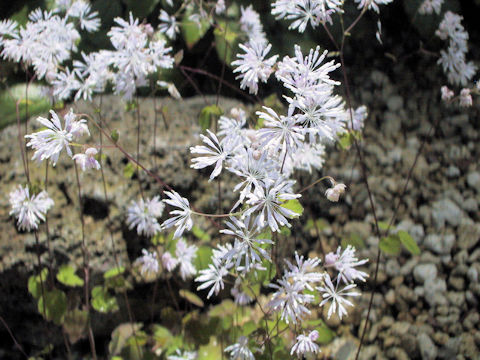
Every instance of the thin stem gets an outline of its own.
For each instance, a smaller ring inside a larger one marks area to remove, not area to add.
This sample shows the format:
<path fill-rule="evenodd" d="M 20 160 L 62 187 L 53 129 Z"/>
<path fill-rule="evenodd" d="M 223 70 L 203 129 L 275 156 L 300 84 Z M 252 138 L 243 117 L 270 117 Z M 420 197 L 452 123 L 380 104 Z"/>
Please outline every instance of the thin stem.
<path fill-rule="evenodd" d="M 23 349 L 23 348 L 18 342 L 12 332 L 10 328 L 2 316 L 0 314 L 0 321 L 4 326 L 9 334 L 14 343 L 15 347 L 17 347 L 20 352 L 25 356 L 25 358 L 29 359 L 28 355 L 27 355 Z"/>
<path fill-rule="evenodd" d="M 335 183 L 335 180 L 330 176 L 325 176 L 319 179 L 318 179 L 309 185 L 300 190 L 299 193 L 302 193 L 311 188 L 322 181 L 327 179 L 331 181 L 333 183 Z"/>
<path fill-rule="evenodd" d="M 74 166 L 78 192 L 79 210 L 81 223 L 82 243 L 83 262 L 85 282 L 84 280 L 84 292 L 87 315 L 87 323 L 88 335 L 91 353 L 94 360 L 98 359 L 97 358 L 95 346 L 95 342 L 93 332 L 91 325 L 90 310 L 89 287 L 89 258 L 88 249 L 86 244 L 85 233 L 85 224 L 82 206 L 81 184 L 80 182 L 78 170 L 76 162 L 74 162 Z"/>
<path fill-rule="evenodd" d="M 136 96 L 136 112 L 137 124 L 136 155 L 137 163 L 141 162 L 140 161 L 140 141 L 141 127 L 140 106 L 138 95 L 138 94 Z M 137 178 L 139 188 L 142 199 L 144 199 L 144 195 L 138 167 L 136 167 L 135 171 Z"/>

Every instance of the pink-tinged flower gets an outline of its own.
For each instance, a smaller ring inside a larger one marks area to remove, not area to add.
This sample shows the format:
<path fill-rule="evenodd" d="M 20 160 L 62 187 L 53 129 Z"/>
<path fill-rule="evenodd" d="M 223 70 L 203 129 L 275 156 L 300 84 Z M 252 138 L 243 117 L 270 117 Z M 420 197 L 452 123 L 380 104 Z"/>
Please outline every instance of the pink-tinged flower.
<path fill-rule="evenodd" d="M 466 88 L 465 88 L 460 91 L 460 106 L 463 107 L 468 107 L 472 106 L 473 101 L 470 93 L 470 89 Z"/>
<path fill-rule="evenodd" d="M 162 228 L 167 229 L 175 225 L 176 229 L 174 234 L 174 238 L 178 238 L 182 235 L 185 230 L 189 231 L 193 225 L 193 221 L 191 218 L 192 212 L 189 206 L 189 203 L 187 199 L 182 197 L 175 191 L 170 192 L 165 190 L 165 195 L 169 197 L 169 199 L 164 199 L 163 201 L 171 206 L 179 208 L 178 210 L 174 210 L 170 212 L 170 215 L 175 215 L 162 223 Z"/>
<path fill-rule="evenodd" d="M 296 339 L 297 341 L 292 348 L 290 353 L 292 356 L 295 352 L 300 359 L 305 353 L 315 353 L 320 352 L 320 348 L 315 342 L 318 338 L 319 335 L 317 330 L 312 330 L 307 337 L 305 334 L 298 335 Z"/>
<path fill-rule="evenodd" d="M 446 86 L 442 86 L 441 89 L 441 97 L 442 101 L 446 102 L 452 99 L 455 93 Z"/>
<path fill-rule="evenodd" d="M 360 296 L 360 293 L 356 292 L 348 292 L 348 290 L 355 288 L 356 284 L 353 283 L 346 286 L 340 290 L 338 290 L 339 283 L 338 282 L 334 285 L 331 280 L 329 275 L 325 274 L 324 278 L 325 286 L 317 287 L 317 290 L 321 292 L 323 299 L 319 306 L 322 306 L 331 301 L 327 316 L 329 319 L 333 313 L 337 312 L 340 319 L 347 314 L 346 306 L 353 306 L 353 303 L 343 297 L 350 296 Z"/>
<path fill-rule="evenodd" d="M 162 262 L 162 266 L 168 271 L 171 272 L 178 264 L 178 260 L 172 256 L 170 252 L 166 251 L 168 252 L 163 253 L 162 257 L 161 258 Z"/>
<path fill-rule="evenodd" d="M 159 196 L 156 196 L 150 200 L 148 197 L 146 200 L 141 199 L 137 202 L 132 201 L 131 205 L 127 210 L 127 219 L 126 221 L 130 229 L 136 227 L 138 235 L 142 234 L 146 236 L 153 236 L 161 230 L 161 227 L 157 220 L 163 213 L 164 205 Z"/>
<path fill-rule="evenodd" d="M 259 42 L 251 42 L 245 45 L 241 44 L 239 46 L 246 54 L 237 54 L 238 60 L 233 61 L 231 65 L 236 67 L 234 73 L 240 72 L 241 74 L 236 77 L 236 79 L 241 79 L 241 83 L 240 85 L 241 89 L 249 88 L 249 93 L 253 94 L 257 94 L 259 81 L 266 83 L 268 79 L 273 71 L 272 67 L 276 62 L 278 55 L 273 56 L 267 59 L 265 59 L 271 48 L 271 44 L 266 45 L 265 43 Z"/>
<path fill-rule="evenodd" d="M 101 167 L 99 163 L 95 158 L 98 152 L 96 148 L 88 148 L 85 152 L 84 154 L 77 154 L 72 157 L 81 168 L 84 171 L 88 169 L 94 169 L 99 170 Z"/>
<path fill-rule="evenodd" d="M 158 273 L 159 269 L 159 265 L 156 252 L 155 251 L 151 252 L 150 252 L 143 248 L 142 253 L 143 255 L 137 260 L 138 262 L 141 266 L 141 274 L 143 275 L 148 274 L 152 274 L 154 275 Z"/>
<path fill-rule="evenodd" d="M 64 125 L 63 127 L 57 114 L 51 109 L 52 120 L 41 117 L 37 117 L 37 121 L 48 128 L 24 137 L 31 140 L 26 144 L 35 150 L 32 160 L 42 161 L 48 159 L 52 162 L 53 166 L 55 166 L 62 150 L 65 149 L 70 157 L 72 157 L 72 152 L 70 148 L 70 142 L 84 134 L 90 134 L 85 119 L 75 120 L 76 116 L 72 110 L 64 117 Z"/>
<path fill-rule="evenodd" d="M 342 281 L 346 284 L 348 284 L 358 279 L 358 280 L 365 281 L 368 276 L 365 272 L 360 271 L 354 268 L 363 265 L 368 262 L 368 259 L 359 260 L 355 255 L 355 248 L 349 244 L 346 249 L 341 253 L 341 247 L 338 247 L 336 253 L 331 252 L 326 255 L 325 260 L 325 267 L 334 267 L 339 272 L 337 282 Z"/>
<path fill-rule="evenodd" d="M 333 202 L 338 202 L 340 196 L 345 192 L 346 186 L 347 185 L 341 184 L 335 184 L 335 186 L 326 190 L 325 194 L 328 200 L 332 201 Z"/>
<path fill-rule="evenodd" d="M 179 266 L 180 275 L 183 280 L 191 277 L 196 274 L 196 270 L 192 262 L 196 256 L 197 246 L 193 245 L 188 245 L 183 239 L 179 239 L 177 243 L 176 250 L 175 254 L 178 260 Z"/>
<path fill-rule="evenodd" d="M 47 211 L 54 205 L 54 201 L 49 197 L 46 191 L 43 191 L 35 195 L 30 193 L 28 186 L 23 187 L 18 185 L 18 188 L 10 193 L 9 199 L 12 209 L 9 214 L 14 216 L 17 220 L 17 225 L 20 230 L 30 231 L 33 229 L 37 229 L 40 221 L 44 221 Z"/>

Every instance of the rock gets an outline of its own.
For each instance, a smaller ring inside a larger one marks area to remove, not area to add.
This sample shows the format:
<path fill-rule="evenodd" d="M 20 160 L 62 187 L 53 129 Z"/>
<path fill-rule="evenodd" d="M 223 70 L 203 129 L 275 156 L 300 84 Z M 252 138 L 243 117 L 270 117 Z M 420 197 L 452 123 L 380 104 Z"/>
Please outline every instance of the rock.
<path fill-rule="evenodd" d="M 474 283 L 478 282 L 478 271 L 476 267 L 472 266 L 468 269 L 467 273 L 467 277 L 470 282 Z"/>
<path fill-rule="evenodd" d="M 463 354 L 470 359 L 474 359 L 476 356 L 478 360 L 478 357 L 479 353 L 473 336 L 469 333 L 466 333 L 462 334 L 461 339 L 459 351 L 462 355 Z"/>
<path fill-rule="evenodd" d="M 424 297 L 427 303 L 432 307 L 439 305 L 447 305 L 448 303 L 447 298 L 446 300 L 445 294 L 447 287 L 445 280 L 436 278 L 438 279 L 430 280 L 426 281 L 424 285 Z"/>
<path fill-rule="evenodd" d="M 437 348 L 431 339 L 428 335 L 424 333 L 420 333 L 418 336 L 418 345 L 419 347 L 422 360 L 433 360 L 437 358 L 437 354 L 438 352 Z"/>
<path fill-rule="evenodd" d="M 389 277 L 393 277 L 397 276 L 400 272 L 400 266 L 395 258 L 392 258 L 388 260 L 385 266 L 386 272 Z"/>
<path fill-rule="evenodd" d="M 436 278 L 437 274 L 437 269 L 435 265 L 433 264 L 420 264 L 415 267 L 414 272 L 414 277 L 417 282 L 422 284 L 426 282 L 427 281 L 432 281 Z"/>
<path fill-rule="evenodd" d="M 468 186 L 475 190 L 475 191 L 480 192 L 480 172 L 478 172 L 474 171 L 476 172 L 471 172 L 467 174 L 466 178 Z"/>
<path fill-rule="evenodd" d="M 456 178 L 460 175 L 460 171 L 456 166 L 452 165 L 451 165 L 446 169 L 445 173 L 448 178 Z"/>
<path fill-rule="evenodd" d="M 450 276 L 448 280 L 448 285 L 456 290 L 460 291 L 464 290 L 465 286 L 465 280 L 461 277 Z"/>
<path fill-rule="evenodd" d="M 395 291 L 392 289 L 390 289 L 385 296 L 385 300 L 387 304 L 391 305 L 395 304 Z"/>
<path fill-rule="evenodd" d="M 471 224 L 469 223 L 465 223 L 459 226 L 458 232 L 459 236 L 457 244 L 462 249 L 469 250 L 475 247 L 480 239 L 480 223 L 475 223 Z"/>
<path fill-rule="evenodd" d="M 397 226 L 397 230 L 404 230 L 409 233 L 410 236 L 415 240 L 418 245 L 422 244 L 425 235 L 424 228 L 421 224 L 414 224 L 411 220 L 407 219 L 400 222 Z"/>
<path fill-rule="evenodd" d="M 444 227 L 446 223 L 452 226 L 459 226 L 462 215 L 462 211 L 452 200 L 448 199 L 449 198 L 438 201 L 435 202 L 432 207 L 432 220 L 438 230 Z"/>
<path fill-rule="evenodd" d="M 455 236 L 452 234 L 447 234 L 442 236 L 435 234 L 431 234 L 426 236 L 424 242 L 424 246 L 428 249 L 433 251 L 438 254 L 450 254 L 451 250 L 455 243 Z"/>
<path fill-rule="evenodd" d="M 404 101 L 402 97 L 398 95 L 391 95 L 387 100 L 387 106 L 390 111 L 395 112 L 396 112 L 403 108 L 404 105 Z"/>

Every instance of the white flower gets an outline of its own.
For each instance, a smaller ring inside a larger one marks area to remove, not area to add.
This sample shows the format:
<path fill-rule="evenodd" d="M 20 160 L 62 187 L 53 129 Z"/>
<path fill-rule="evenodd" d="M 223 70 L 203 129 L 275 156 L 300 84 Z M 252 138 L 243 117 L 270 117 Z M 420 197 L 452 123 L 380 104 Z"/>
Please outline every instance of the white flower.
<path fill-rule="evenodd" d="M 284 277 L 277 281 L 279 285 L 275 284 L 270 284 L 270 286 L 278 290 L 272 294 L 272 300 L 267 304 L 274 310 L 281 311 L 281 319 L 287 323 L 291 322 L 295 324 L 303 319 L 306 314 L 310 314 L 312 312 L 304 305 L 306 305 L 314 301 L 314 296 L 309 294 L 303 294 L 304 286 L 297 282 L 293 282 Z"/>
<path fill-rule="evenodd" d="M 333 202 L 338 202 L 340 196 L 345 192 L 346 186 L 347 185 L 336 183 L 333 187 L 326 190 L 325 194 L 328 200 L 329 200 Z"/>
<path fill-rule="evenodd" d="M 149 274 L 157 274 L 159 270 L 159 265 L 156 252 L 149 252 L 145 249 L 142 249 L 142 253 L 143 255 L 137 260 L 138 262 L 141 266 L 141 273 L 142 275 Z"/>
<path fill-rule="evenodd" d="M 229 352 L 230 354 L 230 360 L 255 360 L 255 358 L 252 352 L 248 347 L 248 338 L 244 336 L 240 336 L 238 340 L 235 344 L 228 346 L 225 350 L 225 352 Z"/>
<path fill-rule="evenodd" d="M 355 0 L 355 2 L 359 3 L 358 8 L 359 9 L 363 9 L 361 8 L 366 7 L 370 10 L 373 10 L 378 13 L 379 13 L 380 9 L 379 9 L 378 5 L 386 5 L 392 2 L 394 0 Z"/>
<path fill-rule="evenodd" d="M 257 211 L 259 212 L 254 222 L 257 227 L 262 228 L 266 225 L 270 227 L 272 231 L 279 231 L 279 225 L 288 227 L 292 226 L 288 222 L 287 217 L 291 218 L 300 216 L 297 213 L 282 206 L 283 202 L 301 197 L 301 194 L 293 194 L 291 189 L 295 181 L 287 181 L 279 177 L 273 184 L 267 184 L 265 188 L 261 187 L 256 188 L 253 193 L 247 194 L 247 204 L 252 206 L 246 211 L 245 211 L 242 217 L 244 218 L 251 215 Z"/>
<path fill-rule="evenodd" d="M 438 64 L 442 65 L 444 71 L 447 75 L 449 82 L 455 84 L 465 86 L 475 74 L 476 70 L 476 66 L 471 62 L 466 62 L 466 54 L 468 50 L 468 35 L 461 23 L 463 17 L 447 10 L 435 34 L 441 39 L 449 41 L 449 45 L 446 51 L 445 50 L 441 50 Z"/>
<path fill-rule="evenodd" d="M 87 170 L 88 169 L 94 169 L 98 170 L 101 168 L 100 164 L 95 158 L 98 152 L 96 148 L 88 148 L 85 152 L 84 154 L 77 154 L 72 157 L 72 159 L 76 161 L 83 171 Z"/>
<path fill-rule="evenodd" d="M 72 157 L 72 152 L 69 146 L 71 141 L 85 133 L 89 134 L 88 128 L 84 119 L 76 121 L 76 116 L 72 110 L 64 117 L 65 123 L 64 128 L 57 114 L 53 110 L 49 110 L 52 117 L 51 121 L 42 117 L 38 117 L 37 121 L 48 128 L 24 137 L 31 140 L 26 145 L 36 150 L 32 159 L 40 162 L 47 159 L 50 159 L 54 167 L 55 166 L 61 151 L 65 148 L 69 156 Z"/>
<path fill-rule="evenodd" d="M 173 83 L 168 83 L 164 81 L 157 81 L 157 85 L 158 85 L 162 88 L 167 89 L 167 90 L 171 97 L 178 100 L 182 99 L 181 95 L 176 87 Z"/>
<path fill-rule="evenodd" d="M 231 222 L 226 222 L 228 229 L 219 230 L 221 232 L 235 237 L 235 242 L 233 247 L 225 256 L 229 259 L 234 260 L 237 271 L 248 271 L 257 263 L 262 262 L 262 257 L 270 261 L 271 261 L 270 256 L 266 250 L 260 247 L 265 244 L 273 244 L 272 240 L 258 238 L 258 229 L 251 226 L 250 216 L 244 218 L 243 222 L 234 217 L 230 218 Z M 243 264 L 242 266 L 242 261 L 244 258 Z"/>
<path fill-rule="evenodd" d="M 250 5 L 246 8 L 241 7 L 240 28 L 249 38 L 249 42 L 254 43 L 267 44 L 266 36 L 263 30 L 263 26 L 261 22 L 259 14 L 253 9 L 252 5 Z"/>
<path fill-rule="evenodd" d="M 215 11 L 217 15 L 219 15 L 225 12 L 226 9 L 225 0 L 217 0 L 217 2 L 215 6 Z"/>
<path fill-rule="evenodd" d="M 347 120 L 347 127 L 350 128 L 355 131 L 360 131 L 362 130 L 364 126 L 364 122 L 366 119 L 368 115 L 368 111 L 365 105 L 362 105 L 353 111 L 353 117 L 352 121 Z M 352 123 L 353 121 L 353 126 L 352 128 Z"/>
<path fill-rule="evenodd" d="M 360 293 L 356 292 L 345 292 L 357 286 L 353 283 L 346 286 L 338 292 L 339 281 L 334 285 L 331 280 L 329 275 L 325 274 L 324 278 L 325 286 L 317 287 L 317 290 L 321 292 L 323 299 L 319 306 L 324 306 L 327 302 L 331 301 L 331 303 L 327 315 L 328 318 L 330 318 L 332 314 L 338 310 L 338 315 L 340 319 L 347 313 L 345 306 L 353 306 L 353 303 L 343 297 L 348 296 L 360 296 Z"/>
<path fill-rule="evenodd" d="M 194 281 L 204 283 L 197 287 L 197 291 L 200 290 L 205 289 L 211 286 L 211 288 L 207 296 L 207 299 L 211 297 L 213 294 L 218 295 L 219 291 L 224 289 L 224 283 L 223 278 L 228 275 L 229 272 L 226 265 L 221 262 L 213 260 L 213 263 L 209 265 L 207 269 L 200 270 L 200 274 Z"/>
<path fill-rule="evenodd" d="M 183 352 L 179 349 L 177 349 L 175 355 L 171 355 L 167 356 L 167 360 L 196 360 L 197 358 L 197 352 L 192 352 L 184 350 Z"/>
<path fill-rule="evenodd" d="M 310 49 L 309 54 L 304 57 L 300 46 L 295 45 L 295 57 L 291 57 L 285 56 L 282 61 L 278 63 L 278 69 L 276 72 L 276 77 L 283 82 L 284 86 L 297 95 L 304 96 L 309 95 L 313 98 L 325 92 L 331 90 L 325 85 L 339 85 L 340 83 L 331 79 L 329 73 L 340 67 L 340 64 L 335 64 L 334 60 L 322 64 L 329 52 L 325 50 L 321 55 L 319 45 L 315 50 Z"/>
<path fill-rule="evenodd" d="M 312 330 L 308 336 L 302 334 L 296 337 L 297 341 L 292 348 L 290 353 L 292 356 L 295 352 L 300 359 L 304 354 L 309 353 L 315 353 L 320 352 L 320 348 L 315 342 L 318 338 L 319 335 L 317 330 Z"/>
<path fill-rule="evenodd" d="M 162 9 L 160 12 L 159 19 L 161 23 L 158 28 L 161 33 L 163 33 L 169 38 L 173 40 L 176 38 L 176 33 L 180 32 L 179 31 L 179 27 L 176 20 L 175 16 L 169 16 L 167 12 L 166 11 Z"/>
<path fill-rule="evenodd" d="M 455 93 L 446 86 L 442 86 L 441 89 L 441 97 L 442 101 L 447 102 L 451 99 L 453 98 L 454 94 Z"/>
<path fill-rule="evenodd" d="M 241 79 L 241 83 L 240 85 L 241 89 L 249 88 L 249 93 L 253 94 L 257 94 L 258 90 L 258 82 L 262 80 L 265 84 L 273 71 L 272 67 L 275 63 L 278 56 L 277 54 L 267 59 L 265 59 L 271 48 L 271 44 L 267 44 L 259 42 L 251 42 L 246 45 L 240 44 L 239 46 L 246 54 L 237 54 L 238 60 L 233 61 L 231 65 L 236 67 L 234 73 L 240 72 L 241 74 L 236 77 L 236 79 Z"/>
<path fill-rule="evenodd" d="M 285 261 L 288 267 L 288 270 L 285 270 L 285 277 L 292 280 L 293 282 L 298 283 L 304 288 L 313 291 L 313 284 L 321 281 L 323 277 L 323 273 L 316 272 L 314 271 L 316 267 L 320 264 L 321 260 L 317 258 L 310 259 L 304 260 L 303 255 L 299 256 L 297 252 L 295 252 L 295 259 L 297 263 L 293 264 L 289 261 L 285 259 Z"/>
<path fill-rule="evenodd" d="M 164 205 L 159 196 L 156 196 L 150 200 L 148 197 L 145 202 L 142 198 L 137 202 L 132 201 L 131 206 L 127 210 L 127 223 L 130 229 L 137 228 L 137 233 L 147 236 L 153 236 L 161 230 L 161 227 L 157 220 L 163 213 Z"/>
<path fill-rule="evenodd" d="M 196 270 L 192 262 L 196 256 L 197 246 L 193 245 L 189 246 L 187 244 L 183 238 L 178 240 L 175 253 L 178 260 L 180 274 L 181 278 L 185 281 L 186 279 L 191 277 L 196 274 Z"/>
<path fill-rule="evenodd" d="M 75 71 L 71 72 L 69 68 L 67 67 L 64 72 L 60 72 L 56 74 L 56 77 L 51 83 L 53 87 L 53 95 L 59 100 L 64 100 L 69 98 L 72 92 L 78 90 L 81 86 L 81 82 L 77 79 L 77 75 Z"/>
<path fill-rule="evenodd" d="M 472 106 L 473 101 L 470 93 L 470 89 L 466 88 L 465 88 L 460 91 L 460 97 L 459 95 L 460 102 L 460 106 L 463 107 L 468 107 Z"/>
<path fill-rule="evenodd" d="M 442 3 L 443 5 L 444 0 L 424 0 L 422 4 L 420 6 L 418 12 L 421 14 L 431 14 L 434 12 L 438 15 L 440 14 Z"/>
<path fill-rule="evenodd" d="M 216 135 L 207 129 L 207 132 L 210 138 L 201 134 L 200 135 L 203 142 L 209 146 L 198 145 L 189 149 L 192 154 L 201 154 L 206 156 L 204 156 L 193 158 L 191 167 L 195 169 L 201 169 L 214 164 L 216 165 L 210 176 L 209 181 L 213 180 L 217 176 L 221 173 L 223 162 L 230 156 L 237 146 L 238 145 L 229 141 L 221 142 L 220 143 Z"/>
<path fill-rule="evenodd" d="M 250 304 L 253 300 L 249 295 L 241 290 L 241 279 L 242 278 L 238 277 L 235 281 L 234 286 L 231 290 L 231 294 L 234 298 L 234 302 L 240 306 L 244 306 Z"/>
<path fill-rule="evenodd" d="M 177 227 L 174 234 L 174 238 L 178 238 L 182 235 L 185 230 L 190 231 L 193 225 L 193 221 L 191 218 L 192 212 L 189 206 L 189 203 L 187 199 L 182 197 L 176 192 L 172 190 L 172 192 L 166 191 L 163 193 L 170 198 L 162 200 L 168 204 L 174 207 L 178 207 L 180 209 L 171 211 L 169 215 L 175 215 L 168 219 L 162 224 L 162 228 L 165 229 L 175 226 Z"/>
<path fill-rule="evenodd" d="M 350 283 L 357 279 L 365 281 L 368 276 L 366 273 L 355 269 L 355 267 L 360 266 L 368 262 L 368 259 L 361 260 L 359 261 L 355 255 L 355 248 L 349 244 L 342 254 L 341 247 L 338 247 L 336 254 L 331 252 L 326 255 L 325 262 L 325 267 L 334 267 L 339 272 L 338 276 L 337 281 L 342 281 L 346 284 Z"/>
<path fill-rule="evenodd" d="M 287 116 L 279 115 L 272 109 L 264 106 L 265 112 L 258 112 L 256 113 L 260 118 L 264 120 L 264 128 L 259 129 L 258 133 L 263 146 L 271 143 L 274 148 L 280 150 L 283 154 L 286 152 L 291 154 L 292 153 L 301 146 L 304 139 L 303 128 L 299 126 L 299 124 L 294 116 L 292 116 L 293 108 L 289 108 Z"/>
<path fill-rule="evenodd" d="M 80 27 L 88 32 L 92 32 L 97 31 L 100 27 L 100 19 L 96 16 L 98 16 L 98 12 L 91 12 L 91 4 L 83 0 L 76 0 L 67 11 L 66 16 L 69 17 L 79 18 L 78 19 L 80 23 Z"/>
<path fill-rule="evenodd" d="M 166 251 L 162 256 L 161 258 L 162 262 L 162 266 L 168 271 L 171 272 L 178 264 L 178 260 L 172 256 L 170 252 Z"/>
<path fill-rule="evenodd" d="M 304 32 L 309 22 L 313 29 L 321 23 L 331 22 L 331 15 L 336 12 L 342 12 L 341 6 L 343 5 L 343 0 L 277 0 L 272 6 L 272 14 L 278 19 L 284 18 L 288 20 L 294 20 L 288 29 L 297 29 L 300 33 Z"/>
<path fill-rule="evenodd" d="M 39 222 L 45 220 L 45 215 L 50 208 L 54 205 L 54 201 L 49 197 L 46 191 L 42 191 L 35 195 L 30 193 L 28 186 L 23 187 L 18 185 L 18 188 L 10 193 L 9 198 L 10 204 L 12 208 L 9 214 L 14 216 L 17 220 L 17 225 L 20 230 L 30 231 L 33 229 L 37 229 Z"/>

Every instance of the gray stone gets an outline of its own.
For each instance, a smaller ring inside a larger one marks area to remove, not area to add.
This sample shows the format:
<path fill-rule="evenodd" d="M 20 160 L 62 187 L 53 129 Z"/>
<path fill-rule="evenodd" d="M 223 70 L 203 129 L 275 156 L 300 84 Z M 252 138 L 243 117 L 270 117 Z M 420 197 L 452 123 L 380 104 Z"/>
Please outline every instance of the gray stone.
<path fill-rule="evenodd" d="M 426 281 L 430 281 L 434 280 L 437 276 L 437 269 L 435 265 L 433 264 L 420 264 L 415 267 L 414 272 L 414 277 L 417 282 L 422 284 L 426 282 Z"/>
<path fill-rule="evenodd" d="M 477 171 L 468 173 L 466 178 L 468 186 L 474 189 L 478 192 L 480 192 L 480 172 L 475 172 Z"/>
<path fill-rule="evenodd" d="M 389 110 L 394 112 L 398 111 L 403 108 L 404 104 L 404 101 L 402 97 L 398 95 L 391 95 L 387 100 L 387 106 Z"/>
<path fill-rule="evenodd" d="M 460 175 L 460 171 L 456 166 L 452 165 L 451 165 L 446 169 L 445 173 L 448 178 L 456 178 Z"/>
<path fill-rule="evenodd" d="M 431 234 L 426 236 L 424 242 L 424 246 L 428 249 L 433 251 L 438 254 L 450 254 L 451 250 L 455 243 L 455 236 L 452 234 L 447 234 L 442 236 L 435 234 Z"/>
<path fill-rule="evenodd" d="M 443 228 L 447 222 L 450 226 L 459 226 L 462 215 L 462 211 L 452 200 L 448 199 L 443 199 L 434 203 L 432 207 L 432 219 L 437 229 Z"/>
<path fill-rule="evenodd" d="M 480 239 L 480 223 L 469 224 L 471 223 L 462 223 L 458 230 L 459 237 L 458 242 L 458 246 L 462 249 L 469 250 L 475 247 Z"/>
<path fill-rule="evenodd" d="M 418 345 L 420 350 L 421 358 L 424 360 L 432 360 L 436 359 L 438 351 L 437 348 L 429 336 L 425 333 L 420 333 L 418 336 Z"/>
<path fill-rule="evenodd" d="M 400 266 L 395 258 L 390 258 L 385 265 L 385 270 L 387 274 L 389 277 L 393 277 L 397 276 L 400 272 Z"/>
<path fill-rule="evenodd" d="M 445 280 L 437 278 L 438 279 L 430 280 L 426 281 L 424 285 L 424 297 L 427 303 L 432 307 L 439 305 L 447 305 L 448 301 L 445 295 L 446 289 L 447 291 L 447 286 Z"/>
<path fill-rule="evenodd" d="M 470 282 L 474 283 L 478 282 L 478 271 L 476 267 L 475 266 L 471 266 L 468 270 L 467 273 L 467 277 Z"/>

